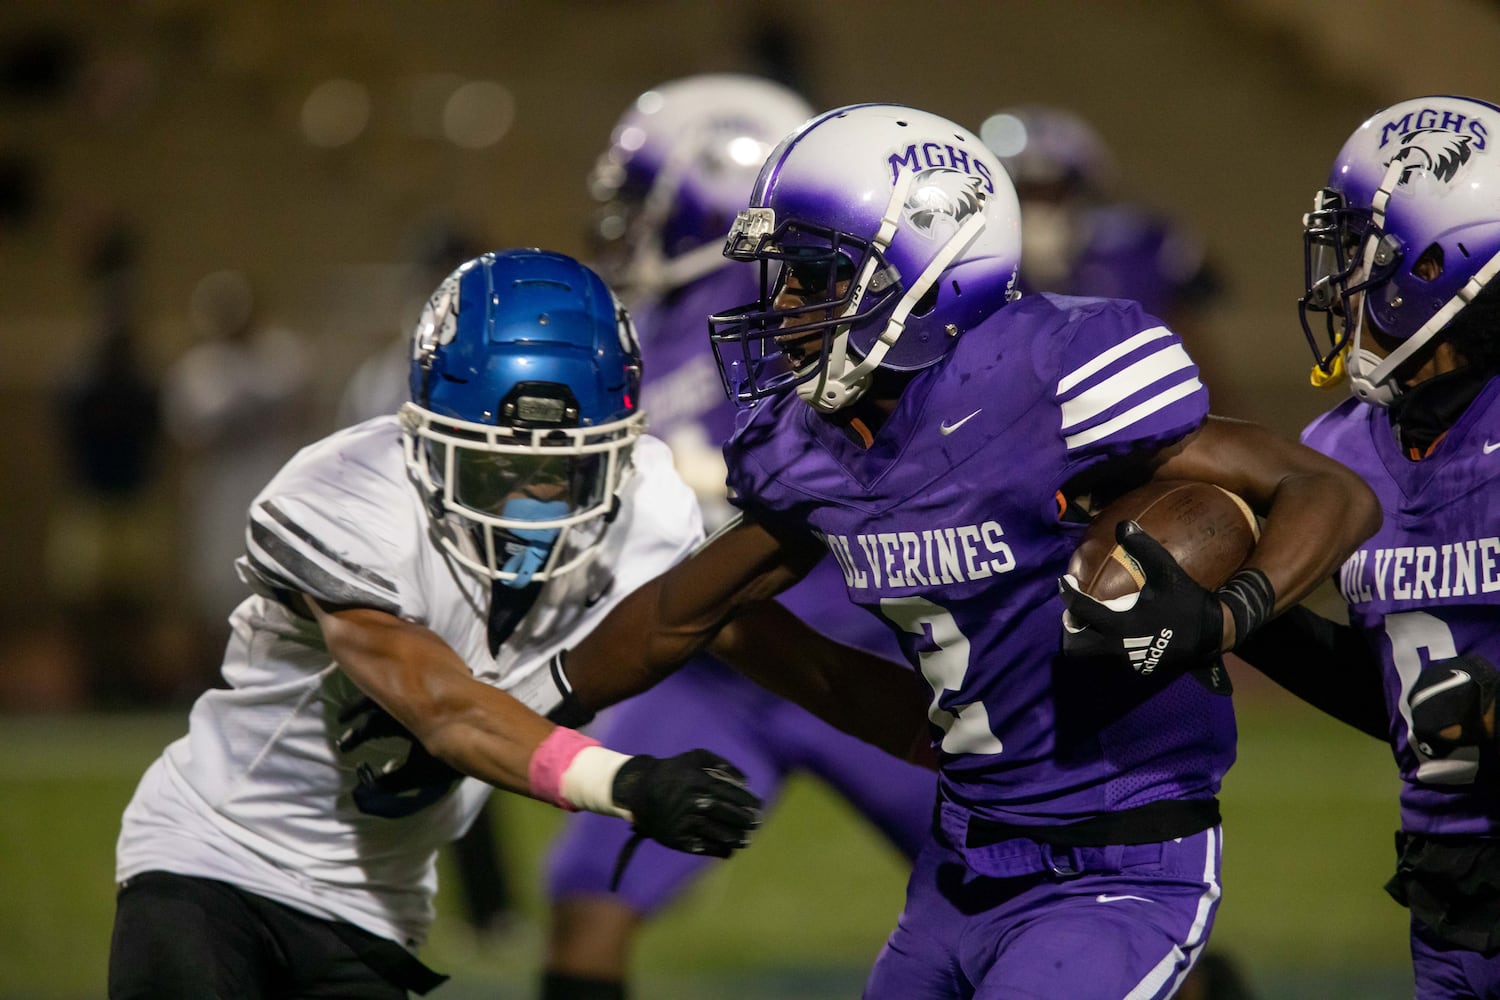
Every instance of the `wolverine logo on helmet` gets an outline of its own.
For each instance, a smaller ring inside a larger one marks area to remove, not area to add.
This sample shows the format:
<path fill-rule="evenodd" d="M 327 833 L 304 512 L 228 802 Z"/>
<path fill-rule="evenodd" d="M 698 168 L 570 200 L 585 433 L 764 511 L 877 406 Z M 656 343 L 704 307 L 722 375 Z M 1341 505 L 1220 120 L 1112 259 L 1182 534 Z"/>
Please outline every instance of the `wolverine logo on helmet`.
<path fill-rule="evenodd" d="M 1461 166 L 1471 158 L 1473 147 L 1473 137 L 1442 129 L 1422 129 L 1402 135 L 1401 148 L 1388 162 L 1402 161 L 1403 168 L 1398 184 L 1406 184 L 1420 173 L 1424 173 L 1445 184 L 1452 180 Z"/>
<path fill-rule="evenodd" d="M 985 196 L 980 178 L 948 168 L 922 170 L 914 179 L 905 204 L 905 213 L 915 230 L 930 238 L 945 239 L 953 234 L 966 219 L 983 211 Z"/>

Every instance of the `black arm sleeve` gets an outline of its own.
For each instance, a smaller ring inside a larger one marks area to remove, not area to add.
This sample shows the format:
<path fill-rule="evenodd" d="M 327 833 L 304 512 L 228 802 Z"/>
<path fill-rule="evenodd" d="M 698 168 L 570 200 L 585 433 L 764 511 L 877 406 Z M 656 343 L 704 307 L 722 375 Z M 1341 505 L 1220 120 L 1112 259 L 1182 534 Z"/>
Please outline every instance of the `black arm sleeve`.
<path fill-rule="evenodd" d="M 1325 619 L 1304 607 L 1296 606 L 1265 624 L 1234 649 L 1233 653 L 1299 698 L 1323 712 L 1382 742 L 1389 741 L 1389 723 L 1380 663 L 1354 628 Z"/>

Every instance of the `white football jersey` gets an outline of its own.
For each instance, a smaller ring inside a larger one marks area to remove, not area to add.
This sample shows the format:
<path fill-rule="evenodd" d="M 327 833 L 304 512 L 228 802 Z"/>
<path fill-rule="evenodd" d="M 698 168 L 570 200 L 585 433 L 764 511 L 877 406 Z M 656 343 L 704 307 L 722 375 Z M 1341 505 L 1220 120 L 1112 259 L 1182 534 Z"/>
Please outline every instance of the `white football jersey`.
<path fill-rule="evenodd" d="M 403 760 L 411 744 L 405 739 L 380 738 L 342 755 L 333 744 L 346 725 L 338 717 L 364 697 L 332 661 L 317 624 L 290 611 L 275 595 L 301 591 L 327 604 L 378 608 L 429 627 L 463 657 L 477 677 L 509 692 L 543 715 L 559 701 L 546 664 L 552 654 L 581 640 L 623 596 L 683 558 L 703 536 L 694 493 L 674 473 L 670 453 L 660 441 L 643 435 L 634 447 L 634 468 L 604 542 L 591 565 L 551 581 L 495 657 L 488 651 L 487 626 L 492 584 L 454 562 L 437 539 L 449 526 L 432 522 L 405 468 L 397 419 L 383 416 L 343 430 L 299 452 L 257 497 L 251 509 L 240 574 L 256 593 L 237 607 L 221 673 L 229 688 L 208 690 L 192 707 L 188 734 L 170 745 L 147 771 L 125 813 L 117 850 L 117 879 L 154 869 L 221 880 L 320 917 L 343 920 L 413 949 L 424 940 L 434 912 L 436 849 L 464 833 L 492 789 L 467 778 L 429 804 L 397 819 L 366 815 L 352 800 L 357 764 Z"/>

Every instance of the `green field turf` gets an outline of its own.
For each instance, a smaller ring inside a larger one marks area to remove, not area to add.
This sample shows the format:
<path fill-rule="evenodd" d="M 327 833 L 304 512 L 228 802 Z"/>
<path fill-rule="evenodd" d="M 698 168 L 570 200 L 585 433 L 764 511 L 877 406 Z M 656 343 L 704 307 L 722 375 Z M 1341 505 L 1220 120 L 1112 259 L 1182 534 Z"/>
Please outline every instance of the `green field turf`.
<path fill-rule="evenodd" d="M 1396 1000 L 1410 996 L 1405 915 L 1380 889 L 1391 865 L 1397 782 L 1387 749 L 1277 695 L 1249 690 L 1240 695 L 1241 758 L 1226 780 L 1223 797 L 1226 826 L 1225 892 L 1212 947 L 1236 957 L 1263 1000 Z M 647 931 L 640 954 L 638 1000 L 816 1000 L 852 997 L 900 907 L 903 877 L 897 858 L 844 805 L 810 781 L 794 783 L 752 849 L 717 871 Z M 120 812 L 145 764 L 186 724 L 183 715 L 0 720 L 0 997 L 10 1000 L 102 997 L 112 910 L 112 855 Z M 496 807 L 528 919 L 504 939 L 476 943 L 452 914 L 453 896 L 440 894 L 443 913 L 423 958 L 455 977 L 434 998 L 520 1000 L 530 996 L 541 934 L 536 861 L 559 815 L 525 799 L 507 798 Z"/>

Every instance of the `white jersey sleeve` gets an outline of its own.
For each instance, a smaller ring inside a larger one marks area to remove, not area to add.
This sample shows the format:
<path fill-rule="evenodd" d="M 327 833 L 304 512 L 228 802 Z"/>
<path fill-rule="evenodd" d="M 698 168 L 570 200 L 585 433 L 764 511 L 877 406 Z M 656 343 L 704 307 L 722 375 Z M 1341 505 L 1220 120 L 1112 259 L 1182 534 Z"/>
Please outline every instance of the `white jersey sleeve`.
<path fill-rule="evenodd" d="M 346 446 L 362 437 L 351 431 L 341 433 L 300 452 L 256 498 L 251 507 L 246 532 L 246 554 L 237 565 L 241 578 L 257 593 L 285 604 L 288 592 L 307 594 L 328 607 L 370 607 L 413 620 L 423 617 L 421 595 L 409 580 L 425 524 L 403 468 L 390 462 L 383 450 Z"/>

